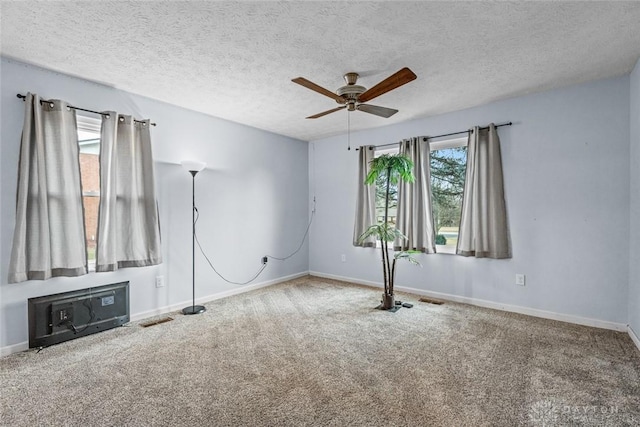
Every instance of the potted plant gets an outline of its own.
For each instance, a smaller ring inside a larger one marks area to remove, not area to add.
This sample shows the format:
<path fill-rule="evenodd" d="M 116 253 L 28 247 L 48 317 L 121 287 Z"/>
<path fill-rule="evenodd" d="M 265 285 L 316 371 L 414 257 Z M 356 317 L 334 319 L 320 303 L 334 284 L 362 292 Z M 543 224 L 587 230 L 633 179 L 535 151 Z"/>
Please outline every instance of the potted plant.
<path fill-rule="evenodd" d="M 370 237 L 374 236 L 381 241 L 381 247 L 384 287 L 384 293 L 380 309 L 387 310 L 395 308 L 394 289 L 394 284 L 396 268 L 396 262 L 400 259 L 405 259 L 414 264 L 420 265 L 418 261 L 410 255 L 415 251 L 405 251 L 394 253 L 392 257 L 389 252 L 389 242 L 393 243 L 396 238 L 407 239 L 389 220 L 389 197 L 391 184 L 397 184 L 402 181 L 412 183 L 415 179 L 413 172 L 413 162 L 406 156 L 399 154 L 390 155 L 386 154 L 375 158 L 370 163 L 370 171 L 366 177 L 365 184 L 370 185 L 375 184 L 379 179 L 385 184 L 385 199 L 384 218 L 382 223 L 370 226 L 359 238 L 360 242 Z"/>

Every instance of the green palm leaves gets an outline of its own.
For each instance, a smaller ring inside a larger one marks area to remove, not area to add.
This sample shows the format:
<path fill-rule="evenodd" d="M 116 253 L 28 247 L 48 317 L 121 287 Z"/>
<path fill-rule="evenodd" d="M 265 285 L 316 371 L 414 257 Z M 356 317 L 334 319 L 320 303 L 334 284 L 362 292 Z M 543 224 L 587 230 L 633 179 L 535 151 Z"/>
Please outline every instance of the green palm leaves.
<path fill-rule="evenodd" d="M 413 163 L 408 157 L 401 155 L 390 155 L 386 154 L 375 158 L 370 162 L 370 171 L 365 181 L 366 184 L 373 184 L 378 176 L 382 175 L 386 177 L 391 184 L 396 184 L 401 180 L 407 182 L 414 182 L 415 179 L 413 173 Z"/>
<path fill-rule="evenodd" d="M 375 224 L 371 226 L 361 235 L 359 239 L 363 241 L 370 237 L 374 236 L 382 241 L 394 241 L 396 238 L 405 239 L 407 238 L 402 233 L 389 223 L 384 223 L 382 224 Z"/>

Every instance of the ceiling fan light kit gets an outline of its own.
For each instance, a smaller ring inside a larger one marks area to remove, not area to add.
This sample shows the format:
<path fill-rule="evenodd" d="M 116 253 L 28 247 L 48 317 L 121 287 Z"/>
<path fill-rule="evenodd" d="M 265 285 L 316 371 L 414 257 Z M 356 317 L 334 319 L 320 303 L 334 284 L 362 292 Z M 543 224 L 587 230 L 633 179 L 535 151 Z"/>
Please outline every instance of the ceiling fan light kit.
<path fill-rule="evenodd" d="M 359 74 L 351 71 L 343 76 L 346 83 L 347 84 L 337 89 L 335 93 L 328 90 L 302 77 L 292 79 L 293 82 L 321 94 L 333 99 L 342 106 L 307 117 L 307 119 L 315 119 L 346 108 L 349 111 L 360 111 L 386 118 L 389 118 L 399 110 L 364 103 L 397 88 L 418 78 L 410 69 L 406 67 L 385 79 L 369 89 L 356 84 Z"/>

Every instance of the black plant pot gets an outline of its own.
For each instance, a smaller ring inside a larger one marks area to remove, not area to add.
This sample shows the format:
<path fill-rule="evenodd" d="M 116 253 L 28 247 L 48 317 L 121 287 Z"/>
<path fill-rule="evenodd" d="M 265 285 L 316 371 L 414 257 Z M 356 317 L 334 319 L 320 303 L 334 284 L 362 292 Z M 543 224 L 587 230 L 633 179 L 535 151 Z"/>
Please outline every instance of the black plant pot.
<path fill-rule="evenodd" d="M 383 296 L 382 301 L 382 305 L 381 309 L 386 310 L 388 310 L 395 307 L 395 299 L 393 294 L 388 294 L 384 293 Z"/>

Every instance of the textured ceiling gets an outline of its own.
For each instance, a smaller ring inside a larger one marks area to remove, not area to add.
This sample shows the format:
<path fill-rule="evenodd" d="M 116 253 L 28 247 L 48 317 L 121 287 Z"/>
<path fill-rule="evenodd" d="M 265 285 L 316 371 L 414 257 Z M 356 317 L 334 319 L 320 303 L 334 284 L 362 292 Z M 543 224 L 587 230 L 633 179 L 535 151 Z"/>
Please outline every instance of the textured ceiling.
<path fill-rule="evenodd" d="M 344 84 L 341 75 L 352 70 L 363 75 L 357 83 L 369 87 L 403 67 L 410 67 L 419 79 L 375 99 L 373 104 L 401 110 L 389 120 L 360 112 L 351 113 L 351 130 L 370 128 L 484 104 L 491 101 L 629 72 L 640 55 L 640 2 L 282 2 L 126 1 L 53 1 L 1 2 L 1 51 L 2 55 L 255 127 L 309 141 L 347 131 L 347 111 L 341 111 L 312 121 L 304 117 L 338 106 L 334 101 L 289 81 L 300 75 L 332 91 Z M 65 98 L 53 88 L 48 95 Z"/>

